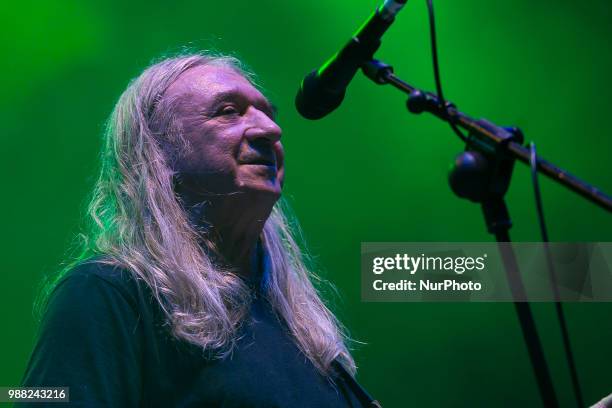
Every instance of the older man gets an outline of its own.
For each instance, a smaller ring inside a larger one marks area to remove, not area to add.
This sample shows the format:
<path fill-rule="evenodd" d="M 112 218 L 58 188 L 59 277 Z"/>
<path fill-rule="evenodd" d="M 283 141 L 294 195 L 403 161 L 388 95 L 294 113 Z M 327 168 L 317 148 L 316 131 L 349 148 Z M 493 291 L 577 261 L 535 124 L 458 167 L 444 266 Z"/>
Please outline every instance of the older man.
<path fill-rule="evenodd" d="M 89 229 L 83 234 L 81 255 L 46 287 L 45 317 L 23 383 L 27 386 L 69 386 L 71 402 L 89 406 L 357 407 L 365 401 L 351 375 L 356 369 L 338 322 L 320 299 L 278 202 L 284 178 L 284 154 L 273 108 L 235 58 L 197 54 L 163 60 L 144 71 L 123 93 L 108 123 L 100 173 L 89 207 Z"/>

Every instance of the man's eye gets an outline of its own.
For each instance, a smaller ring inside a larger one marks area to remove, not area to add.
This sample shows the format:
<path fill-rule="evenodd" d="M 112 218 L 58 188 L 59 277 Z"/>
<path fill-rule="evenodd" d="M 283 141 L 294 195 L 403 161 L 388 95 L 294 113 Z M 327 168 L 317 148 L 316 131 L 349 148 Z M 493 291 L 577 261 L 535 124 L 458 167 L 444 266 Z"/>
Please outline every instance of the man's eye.
<path fill-rule="evenodd" d="M 221 115 L 230 115 L 239 114 L 239 112 L 238 108 L 234 105 L 226 105 L 219 109 L 218 113 L 216 114 Z"/>

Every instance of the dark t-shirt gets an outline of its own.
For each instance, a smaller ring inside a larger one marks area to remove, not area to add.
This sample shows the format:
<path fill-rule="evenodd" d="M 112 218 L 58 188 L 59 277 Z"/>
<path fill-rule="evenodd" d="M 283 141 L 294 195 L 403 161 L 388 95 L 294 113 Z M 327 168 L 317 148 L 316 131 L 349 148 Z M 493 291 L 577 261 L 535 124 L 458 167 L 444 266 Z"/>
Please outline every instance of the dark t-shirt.
<path fill-rule="evenodd" d="M 342 376 L 323 377 L 300 351 L 263 296 L 255 296 L 249 317 L 240 330 L 240 337 L 233 352 L 223 360 L 207 358 L 200 348 L 172 337 L 160 309 L 147 286 L 127 271 L 98 263 L 90 263 L 79 266 L 69 273 L 56 288 L 53 294 L 23 380 L 22 386 L 70 386 L 70 406 L 134 407 L 139 406 L 184 407 L 357 407 L 361 406 Z"/>

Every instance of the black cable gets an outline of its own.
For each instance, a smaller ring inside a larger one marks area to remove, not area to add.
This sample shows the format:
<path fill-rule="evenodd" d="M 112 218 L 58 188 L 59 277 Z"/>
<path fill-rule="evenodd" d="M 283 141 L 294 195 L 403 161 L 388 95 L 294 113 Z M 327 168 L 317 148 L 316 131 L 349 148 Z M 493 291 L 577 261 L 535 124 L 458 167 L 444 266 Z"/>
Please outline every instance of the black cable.
<path fill-rule="evenodd" d="M 447 112 L 448 122 L 455 133 L 462 141 L 466 142 L 467 138 L 456 126 L 452 117 L 448 113 L 448 107 L 443 95 L 439 71 L 439 66 L 437 54 L 437 45 L 435 27 L 435 21 L 433 5 L 433 0 L 427 0 L 430 28 L 430 33 L 432 54 L 434 75 L 437 95 L 440 102 Z"/>
<path fill-rule="evenodd" d="M 531 142 L 529 146 L 530 150 L 530 166 L 531 170 L 532 182 L 534 190 L 538 219 L 543 242 L 549 242 L 548 235 L 543 213 L 543 209 L 537 174 L 537 156 L 535 144 L 534 142 Z"/>
<path fill-rule="evenodd" d="M 544 217 L 540 190 L 537 175 L 537 156 L 535 144 L 531 141 L 530 146 L 530 165 L 538 218 L 542 239 L 546 254 L 551 284 L 555 301 L 555 306 L 557 315 L 559 322 L 564 348 L 576 399 L 577 405 L 580 408 L 584 407 L 583 399 L 573 355 L 570 343 L 569 335 L 563 309 L 558 290 L 556 275 L 552 258 L 548 244 L 549 240 Z"/>

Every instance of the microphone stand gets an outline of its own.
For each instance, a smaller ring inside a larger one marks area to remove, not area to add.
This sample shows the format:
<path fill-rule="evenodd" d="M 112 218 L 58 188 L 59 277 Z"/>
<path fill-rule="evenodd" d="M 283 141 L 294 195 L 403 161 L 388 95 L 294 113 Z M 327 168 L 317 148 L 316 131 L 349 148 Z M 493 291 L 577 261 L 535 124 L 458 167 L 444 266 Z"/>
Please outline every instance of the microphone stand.
<path fill-rule="evenodd" d="M 483 214 L 488 231 L 495 236 L 503 261 L 517 314 L 544 406 L 553 408 L 559 406 L 542 346 L 520 274 L 515 254 L 510 241 L 509 230 L 512 224 L 504 197 L 509 186 L 515 161 L 518 160 L 529 165 L 530 151 L 522 146 L 523 140 L 522 132 L 517 128 L 507 128 L 498 126 L 484 119 L 476 120 L 461 112 L 451 103 L 447 102 L 443 107 L 437 95 L 417 89 L 394 75 L 392 67 L 380 61 L 372 59 L 361 66 L 362 70 L 367 77 L 377 84 L 389 84 L 408 95 L 407 107 L 410 112 L 417 114 L 428 112 L 449 123 L 467 130 L 466 149 L 456 160 L 454 167 L 449 176 L 449 182 L 453 191 L 459 196 L 481 204 Z M 536 169 L 548 177 L 608 211 L 612 213 L 612 198 L 591 185 L 575 177 L 566 171 L 538 157 Z"/>

